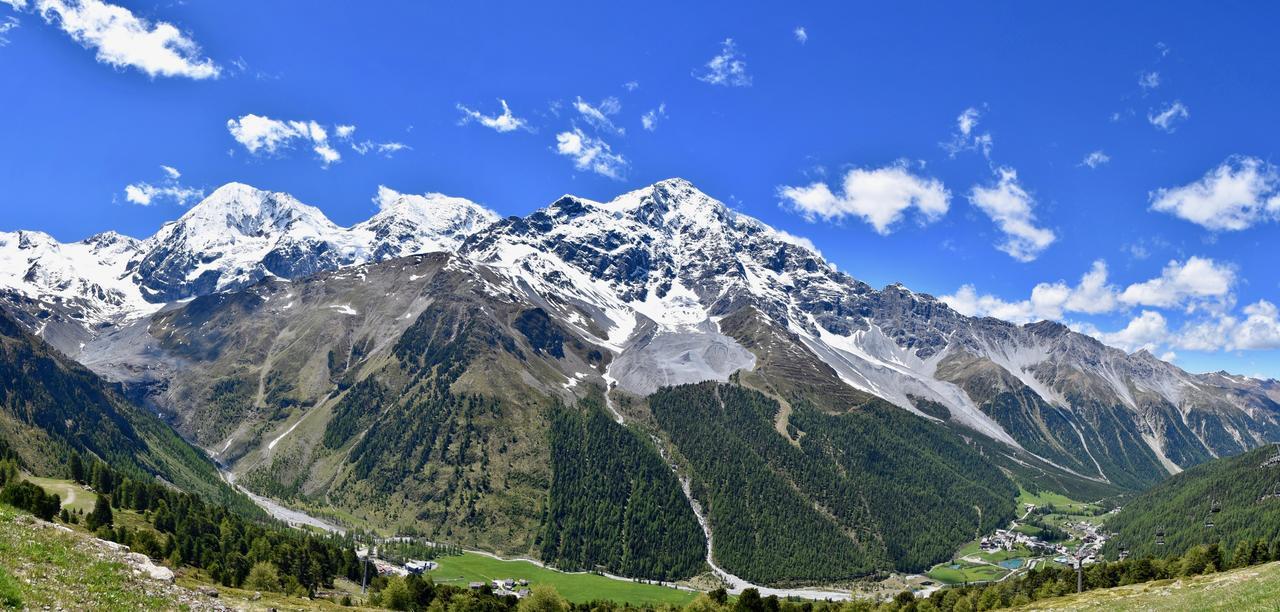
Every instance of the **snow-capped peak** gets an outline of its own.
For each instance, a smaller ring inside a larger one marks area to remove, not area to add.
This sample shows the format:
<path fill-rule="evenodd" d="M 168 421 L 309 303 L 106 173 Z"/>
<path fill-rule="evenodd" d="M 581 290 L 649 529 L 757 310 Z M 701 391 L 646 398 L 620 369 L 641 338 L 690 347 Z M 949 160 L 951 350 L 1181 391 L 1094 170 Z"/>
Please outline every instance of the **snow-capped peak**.
<path fill-rule="evenodd" d="M 352 232 L 367 232 L 367 240 L 373 261 L 423 252 L 456 250 L 463 239 L 498 220 L 500 215 L 472 201 L 439 193 L 405 194 L 380 185 L 374 200 L 380 210 L 372 218 L 353 227 Z"/>

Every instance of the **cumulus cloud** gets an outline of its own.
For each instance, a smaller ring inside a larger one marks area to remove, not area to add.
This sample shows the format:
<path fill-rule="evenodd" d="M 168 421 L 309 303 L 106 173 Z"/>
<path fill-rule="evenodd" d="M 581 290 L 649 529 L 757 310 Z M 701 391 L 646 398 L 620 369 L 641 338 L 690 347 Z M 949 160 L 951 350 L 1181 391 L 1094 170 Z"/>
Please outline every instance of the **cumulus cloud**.
<path fill-rule="evenodd" d="M 802 26 L 797 26 L 793 31 L 795 38 L 799 43 L 803 44 L 807 43 L 808 37 L 806 29 Z"/>
<path fill-rule="evenodd" d="M 1115 332 L 1105 333 L 1096 333 L 1095 337 L 1107 344 L 1130 352 L 1138 350 L 1146 350 L 1153 353 L 1169 342 L 1171 336 L 1167 320 L 1160 312 L 1144 310 L 1141 314 L 1134 318 L 1122 329 Z"/>
<path fill-rule="evenodd" d="M 204 55 L 192 37 L 168 22 L 148 20 L 134 15 L 129 9 L 98 0 L 4 0 L 16 10 L 32 10 L 43 18 L 46 23 L 57 26 L 82 46 L 95 52 L 97 61 L 119 68 L 135 68 L 150 76 L 181 77 L 196 79 L 218 78 L 221 68 Z"/>
<path fill-rule="evenodd" d="M 1147 281 L 1130 285 L 1120 294 L 1119 299 L 1126 304 L 1167 308 L 1183 306 L 1198 300 L 1227 300 L 1236 281 L 1235 269 L 1225 264 L 1220 264 L 1211 259 L 1192 256 L 1184 262 L 1170 261 L 1164 268 L 1161 276 Z"/>
<path fill-rule="evenodd" d="M 735 87 L 743 87 L 752 85 L 752 77 L 748 74 L 745 56 L 739 53 L 734 42 L 730 37 L 721 42 L 721 52 L 715 56 L 702 67 L 693 71 L 692 75 L 697 79 L 703 82 L 715 85 Z"/>
<path fill-rule="evenodd" d="M 1174 132 L 1179 124 L 1189 118 L 1189 110 L 1184 104 L 1179 101 L 1175 101 L 1167 105 L 1158 112 L 1153 111 L 1148 114 L 1148 120 L 1150 124 L 1162 130 L 1170 133 Z"/>
<path fill-rule="evenodd" d="M 1034 211 L 1035 201 L 1026 190 L 1018 184 L 1016 171 L 1008 167 L 997 169 L 998 181 L 993 187 L 974 186 L 969 195 L 969 201 L 994 221 L 1006 238 L 996 247 L 1019 261 L 1026 262 L 1035 260 L 1039 254 L 1057 239 L 1053 231 L 1036 226 Z"/>
<path fill-rule="evenodd" d="M 601 139 L 584 133 L 580 128 L 575 127 L 571 130 L 562 132 L 556 135 L 556 153 L 573 159 L 576 170 L 589 171 L 617 180 L 622 179 L 628 164 L 622 155 L 613 153 L 608 143 Z"/>
<path fill-rule="evenodd" d="M 178 181 L 182 174 L 174 167 L 162 165 L 161 168 L 165 176 L 162 180 L 155 184 L 145 181 L 141 181 L 128 185 L 124 189 L 125 198 L 127 202 L 142 206 L 148 206 L 168 200 L 181 206 L 185 206 L 204 197 L 204 191 L 200 189 L 181 185 Z"/>
<path fill-rule="evenodd" d="M 815 182 L 805 186 L 783 186 L 778 189 L 778 196 L 807 219 L 839 220 L 850 216 L 859 218 L 869 224 L 881 235 L 888 235 L 909 210 L 914 208 L 921 223 L 934 222 L 949 210 L 950 192 L 936 179 L 919 177 L 911 173 L 903 163 L 876 169 L 852 169 L 845 174 L 841 192 L 838 196 L 823 182 Z"/>
<path fill-rule="evenodd" d="M 971 151 L 978 151 L 989 159 L 994 140 L 989 132 L 978 133 L 976 129 L 981 119 L 981 112 L 976 108 L 970 107 L 961 112 L 956 121 L 957 129 L 950 140 L 938 144 L 953 158 L 962 152 Z"/>
<path fill-rule="evenodd" d="M 1085 156 L 1080 165 L 1094 169 L 1110 162 L 1111 158 L 1104 152 L 1100 150 L 1096 150 Z"/>
<path fill-rule="evenodd" d="M 1246 229 L 1260 222 L 1280 218 L 1280 174 L 1274 166 L 1259 159 L 1250 157 L 1234 157 L 1228 159 L 1197 181 L 1178 187 L 1157 190 L 1151 193 L 1152 209 L 1171 214 L 1214 231 L 1236 231 Z"/>
<path fill-rule="evenodd" d="M 641 120 L 643 128 L 648 131 L 655 131 L 659 120 L 666 118 L 665 103 L 661 103 L 657 108 L 648 111 L 642 115 Z"/>
<path fill-rule="evenodd" d="M 502 113 L 494 116 L 487 116 L 478 111 L 469 108 L 459 103 L 455 106 L 463 114 L 458 125 L 465 125 L 472 122 L 476 122 L 483 126 L 494 130 L 500 133 L 506 133 L 521 129 L 529 130 L 526 120 L 515 116 L 504 99 L 499 100 L 502 107 Z"/>
<path fill-rule="evenodd" d="M 1241 315 L 1223 312 L 1213 316 L 1190 322 L 1177 331 L 1167 330 L 1163 338 L 1149 342 L 1186 350 L 1210 352 L 1219 351 L 1270 350 L 1280 349 L 1280 310 L 1270 301 L 1260 300 L 1243 308 Z M 1111 341 L 1113 334 L 1096 334 L 1104 341 Z"/>
<path fill-rule="evenodd" d="M 1072 286 L 1063 281 L 1036 284 L 1027 300 L 1005 301 L 993 295 L 979 295 L 975 287 L 971 285 L 964 285 L 954 294 L 941 296 L 939 299 L 957 311 L 968 316 L 990 316 L 1017 323 L 1026 323 L 1041 320 L 1061 320 L 1066 312 L 1096 314 L 1114 311 L 1119 306 L 1116 288 L 1108 282 L 1108 270 L 1105 261 L 1099 260 L 1093 263 L 1089 271 L 1082 276 L 1078 284 Z"/>

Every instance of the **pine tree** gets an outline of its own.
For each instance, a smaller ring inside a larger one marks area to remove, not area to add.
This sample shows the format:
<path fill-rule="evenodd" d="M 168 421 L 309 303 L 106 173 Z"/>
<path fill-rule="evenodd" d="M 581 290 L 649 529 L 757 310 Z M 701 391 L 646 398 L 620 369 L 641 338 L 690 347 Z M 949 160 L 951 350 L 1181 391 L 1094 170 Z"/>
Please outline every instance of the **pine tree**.
<path fill-rule="evenodd" d="M 96 500 L 92 511 L 86 520 L 86 525 L 90 530 L 95 531 L 101 526 L 112 527 L 114 520 L 113 513 L 110 506 L 110 500 L 108 496 L 104 495 L 99 495 Z"/>
<path fill-rule="evenodd" d="M 69 469 L 72 480 L 82 484 L 85 482 L 85 470 L 84 465 L 79 454 L 73 451 L 69 461 Z"/>

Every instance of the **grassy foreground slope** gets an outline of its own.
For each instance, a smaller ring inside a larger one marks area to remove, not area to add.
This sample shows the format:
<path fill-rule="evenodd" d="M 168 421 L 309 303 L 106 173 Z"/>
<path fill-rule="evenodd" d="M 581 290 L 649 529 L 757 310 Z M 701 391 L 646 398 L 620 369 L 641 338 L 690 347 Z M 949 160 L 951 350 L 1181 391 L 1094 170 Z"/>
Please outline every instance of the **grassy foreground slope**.
<path fill-rule="evenodd" d="M 1114 611 L 1137 610 L 1174 610 L 1187 611 L 1210 610 L 1228 610 L 1239 611 L 1280 609 L 1280 561 L 1226 572 L 1170 580 L 1165 580 L 1088 592 L 1081 594 L 1044 600 L 1015 610 L 1099 610 Z"/>

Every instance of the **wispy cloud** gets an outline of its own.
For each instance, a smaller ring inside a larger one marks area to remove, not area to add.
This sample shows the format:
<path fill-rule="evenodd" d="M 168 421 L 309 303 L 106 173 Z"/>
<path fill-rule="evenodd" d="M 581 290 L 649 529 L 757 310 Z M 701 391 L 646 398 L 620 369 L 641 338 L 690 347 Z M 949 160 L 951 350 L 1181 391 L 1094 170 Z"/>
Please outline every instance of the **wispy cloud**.
<path fill-rule="evenodd" d="M 584 133 L 580 128 L 575 127 L 571 130 L 557 134 L 555 152 L 572 159 L 576 168 L 581 171 L 590 171 L 615 180 L 622 180 L 629 164 L 622 155 L 613 153 L 609 144 L 601 139 Z"/>
<path fill-rule="evenodd" d="M 585 101 L 579 95 L 573 105 L 583 120 L 596 130 L 612 132 L 618 135 L 625 135 L 625 129 L 614 124 L 610 117 L 619 113 L 622 107 L 620 101 L 614 97 L 605 98 L 597 105 L 593 105 Z"/>
<path fill-rule="evenodd" d="M 214 61 L 204 56 L 199 46 L 191 36 L 169 22 L 153 21 L 136 16 L 129 9 L 98 0 L 3 0 L 16 10 L 30 10 L 40 15 L 46 23 L 57 26 L 82 46 L 95 52 L 98 61 L 119 68 L 133 67 L 152 77 L 183 77 L 195 79 L 217 78 L 222 70 Z"/>
<path fill-rule="evenodd" d="M 665 103 L 661 103 L 659 106 L 644 113 L 641 118 L 642 127 L 646 130 L 651 132 L 656 130 L 658 122 L 666 118 L 666 108 Z"/>
<path fill-rule="evenodd" d="M 1144 72 L 1139 75 L 1138 85 L 1144 90 L 1152 90 L 1158 88 L 1161 83 L 1161 77 L 1159 72 L 1155 71 Z"/>
<path fill-rule="evenodd" d="M 127 202 L 142 206 L 149 206 L 165 201 L 170 201 L 181 206 L 185 206 L 204 197 L 204 190 L 196 188 L 184 186 L 179 183 L 182 174 L 172 166 L 162 165 L 161 169 L 165 175 L 157 184 L 141 181 L 128 185 L 124 188 L 124 194 Z"/>
<path fill-rule="evenodd" d="M 11 16 L 6 16 L 3 21 L 0 21 L 0 47 L 7 46 L 10 42 L 7 35 L 11 31 L 20 27 L 20 21 L 17 17 Z"/>
<path fill-rule="evenodd" d="M 752 77 L 747 71 L 745 56 L 739 53 L 734 42 L 730 37 L 721 42 L 721 51 L 703 66 L 693 71 L 693 76 L 703 82 L 715 85 L 735 87 L 743 87 L 752 85 Z"/>
<path fill-rule="evenodd" d="M 1080 165 L 1095 169 L 1100 166 L 1107 164 L 1111 161 L 1111 157 L 1101 150 L 1096 150 L 1086 155 L 1081 162 Z"/>
<path fill-rule="evenodd" d="M 963 110 L 956 120 L 957 127 L 950 140 L 940 143 L 940 147 L 947 151 L 949 156 L 953 158 L 962 152 L 971 151 L 980 151 L 984 157 L 990 158 L 993 140 L 989 132 L 978 133 L 977 129 L 981 118 L 981 111 L 974 107 L 970 107 Z"/>
<path fill-rule="evenodd" d="M 1148 114 L 1148 120 L 1150 124 L 1166 132 L 1173 133 L 1176 129 L 1178 124 L 1188 119 L 1190 114 L 1188 107 L 1179 101 L 1174 101 L 1166 106 L 1158 112 L 1153 111 Z"/>
<path fill-rule="evenodd" d="M 807 43 L 808 35 L 805 27 L 801 26 L 797 26 L 793 31 L 794 36 L 798 43 L 804 44 Z"/>
<path fill-rule="evenodd" d="M 815 182 L 805 186 L 784 186 L 778 188 L 778 196 L 791 208 L 811 221 L 819 218 L 830 221 L 852 216 L 870 224 L 879 235 L 889 235 L 909 210 L 914 209 L 921 224 L 930 223 L 942 217 L 949 209 L 950 193 L 938 179 L 920 177 L 911 173 L 903 163 L 875 169 L 852 169 L 845 174 L 841 193 L 837 196 L 825 182 Z"/>
<path fill-rule="evenodd" d="M 1036 226 L 1034 210 L 1036 200 L 1018 183 L 1016 171 L 1011 168 L 1003 167 L 997 169 L 997 183 L 991 186 L 974 186 L 969 195 L 970 202 L 991 218 L 1004 235 L 1006 239 L 996 247 L 1020 262 L 1029 262 L 1034 260 L 1057 239 L 1054 231 Z"/>
<path fill-rule="evenodd" d="M 488 116 L 461 104 L 456 104 L 457 108 L 463 115 L 458 125 L 465 125 L 472 122 L 476 122 L 483 126 L 494 130 L 500 133 L 506 133 L 522 129 L 529 130 L 526 120 L 515 116 L 504 99 L 499 100 L 502 107 L 502 113 L 494 116 Z"/>

